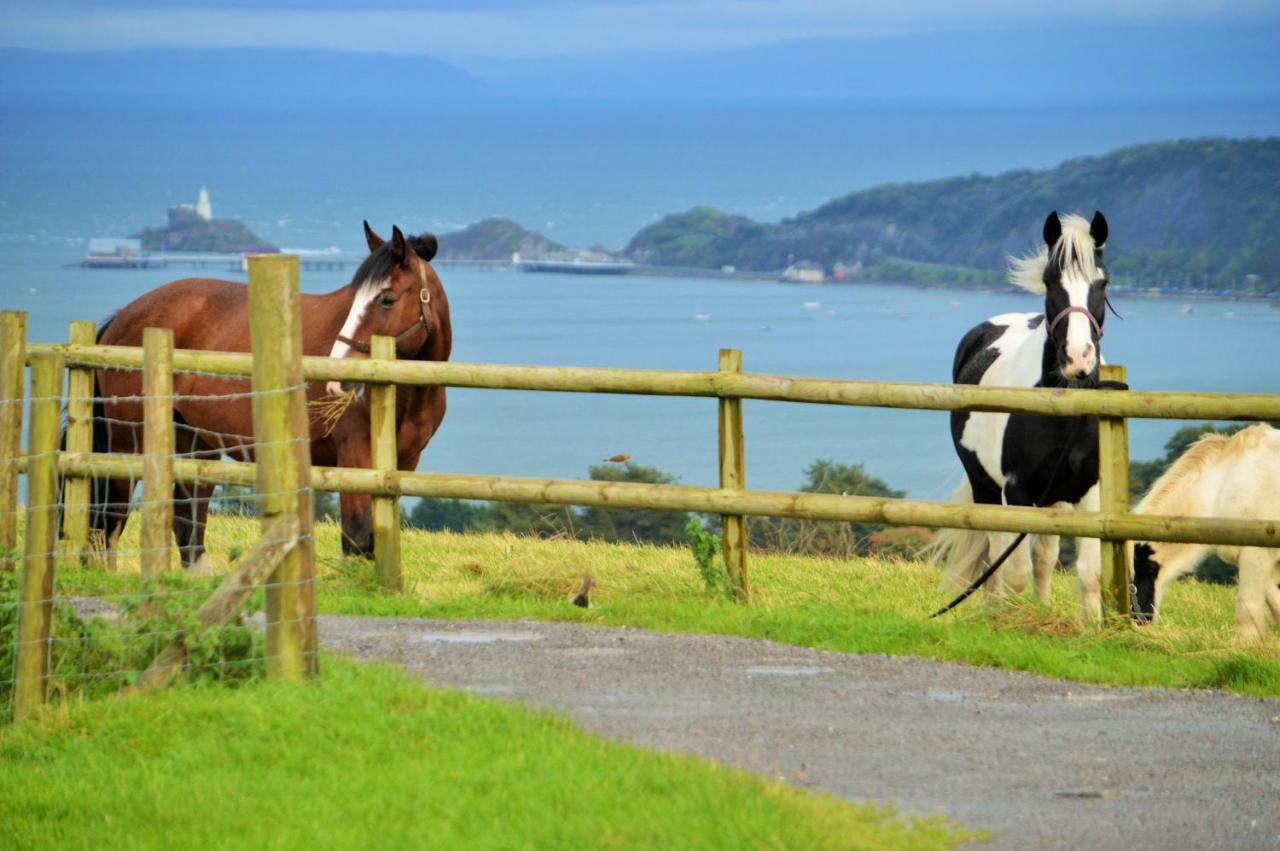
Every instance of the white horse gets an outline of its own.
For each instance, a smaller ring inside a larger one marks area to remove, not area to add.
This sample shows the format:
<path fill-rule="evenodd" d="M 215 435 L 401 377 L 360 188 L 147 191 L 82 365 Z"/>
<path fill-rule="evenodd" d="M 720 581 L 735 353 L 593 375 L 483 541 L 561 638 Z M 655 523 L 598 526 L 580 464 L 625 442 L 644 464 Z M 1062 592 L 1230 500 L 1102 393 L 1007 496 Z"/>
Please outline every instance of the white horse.
<path fill-rule="evenodd" d="M 1153 485 L 1134 513 L 1182 516 L 1280 520 L 1280 430 L 1258 423 L 1231 436 L 1207 434 L 1191 446 Z M 1268 632 L 1266 608 L 1280 624 L 1280 548 L 1249 547 L 1184 543 L 1132 542 L 1131 546 L 1135 592 L 1134 608 L 1139 621 L 1157 620 L 1167 585 L 1188 572 L 1211 553 L 1237 565 L 1239 573 L 1236 612 L 1237 638 L 1247 641 L 1261 640 Z"/>
<path fill-rule="evenodd" d="M 1060 216 L 1053 211 L 1043 225 L 1044 248 L 1031 256 L 1011 260 L 1010 283 L 1045 297 L 1042 311 L 994 316 L 969 331 L 958 345 L 953 366 L 953 382 L 980 386 L 1097 388 L 1108 276 L 1102 257 L 1109 226 L 1099 211 L 1090 222 L 1076 215 Z M 954 412 L 951 417 L 952 438 L 968 480 L 952 499 L 966 503 L 1073 508 L 1090 512 L 1099 510 L 1097 418 L 1059 417 L 989 412 Z M 946 562 L 943 587 L 952 591 L 966 588 L 1017 538 L 1013 533 L 946 530 L 939 537 L 934 554 Z M 987 594 L 1021 593 L 1034 571 L 1036 597 L 1048 599 L 1052 572 L 1058 558 L 1058 536 L 1035 536 L 1034 548 L 1024 540 L 986 584 Z M 1080 539 L 1076 568 L 1086 620 L 1101 617 L 1100 575 L 1101 551 L 1098 539 Z"/>

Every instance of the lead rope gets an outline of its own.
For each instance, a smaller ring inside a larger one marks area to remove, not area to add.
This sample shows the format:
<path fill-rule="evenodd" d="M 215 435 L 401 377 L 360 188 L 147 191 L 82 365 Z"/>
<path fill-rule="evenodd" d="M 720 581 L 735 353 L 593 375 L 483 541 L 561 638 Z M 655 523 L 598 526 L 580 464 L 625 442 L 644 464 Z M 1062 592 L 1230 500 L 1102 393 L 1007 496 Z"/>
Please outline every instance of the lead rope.
<path fill-rule="evenodd" d="M 930 615 L 930 620 L 952 610 L 984 585 L 987 581 L 1025 539 L 1029 533 L 1023 531 L 1015 539 L 992 564 L 959 595 L 948 604 Z M 1056 462 L 1048 483 L 1040 497 L 1032 507 L 1040 507 L 1051 491 L 1061 471 L 1065 460 L 1084 425 L 1086 418 L 1081 417 L 1077 423 L 1071 437 L 1066 443 Z M 1128 390 L 1128 385 L 1121 382 L 1107 381 L 1099 383 L 1099 389 L 1113 389 Z"/>

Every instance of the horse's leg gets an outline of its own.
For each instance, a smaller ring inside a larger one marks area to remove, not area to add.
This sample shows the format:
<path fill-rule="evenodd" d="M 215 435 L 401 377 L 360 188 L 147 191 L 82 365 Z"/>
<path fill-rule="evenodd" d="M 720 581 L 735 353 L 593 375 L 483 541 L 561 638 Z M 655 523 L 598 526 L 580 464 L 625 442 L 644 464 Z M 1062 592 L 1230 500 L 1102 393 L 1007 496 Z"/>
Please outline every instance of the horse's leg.
<path fill-rule="evenodd" d="M 1024 536 L 992 578 L 1001 578 L 1001 588 L 1007 588 L 1015 594 L 1023 594 L 1032 573 L 1031 547 L 1028 536 Z M 1002 532 L 991 533 L 989 559 L 998 559 L 1013 543 L 1018 537 L 1018 533 Z M 1001 493 L 1001 501 L 1005 506 L 1030 504 L 1019 488 L 1011 484 L 1006 484 Z M 992 592 L 998 594 L 999 589 Z"/>
<path fill-rule="evenodd" d="M 1238 561 L 1238 587 L 1236 611 L 1237 639 L 1243 642 L 1261 642 L 1268 633 L 1266 612 L 1268 605 L 1268 590 L 1275 591 L 1273 572 L 1274 554 L 1264 548 L 1246 547 L 1241 549 Z"/>
<path fill-rule="evenodd" d="M 183 567 L 193 576 L 212 576 L 214 568 L 205 551 L 204 540 L 211 497 L 215 486 L 205 484 L 195 485 L 178 482 L 174 484 L 174 529 Z"/>
<path fill-rule="evenodd" d="M 342 492 L 340 496 L 340 503 L 342 523 L 342 552 L 344 556 L 349 555 L 368 557 L 373 556 L 372 502 L 368 495 Z M 372 467 L 370 442 L 367 433 L 343 441 L 337 448 L 338 466 L 368 469 Z"/>
<path fill-rule="evenodd" d="M 134 488 L 134 482 L 130 480 L 110 479 L 93 479 L 94 503 L 92 521 L 95 537 L 98 537 L 105 552 L 106 569 L 110 572 L 116 572 L 118 565 L 118 541 L 126 525 L 131 509 L 131 499 Z"/>
<path fill-rule="evenodd" d="M 1024 538 L 988 582 L 988 596 L 994 598 L 1002 595 L 1006 590 L 1015 594 L 1021 594 L 1025 590 L 1031 575 L 1032 568 L 1029 541 Z M 988 558 L 992 560 L 999 558 L 1018 536 L 1017 533 L 1001 532 L 992 532 L 989 538 L 990 542 Z"/>
<path fill-rule="evenodd" d="M 174 529 L 182 565 L 192 576 L 212 576 L 215 570 L 205 551 L 204 540 L 211 497 L 215 489 L 214 485 L 175 482 L 173 491 L 174 503 Z M 175 452 L 182 457 L 216 461 L 221 455 L 221 451 L 200 438 L 181 415 L 175 412 Z"/>
<path fill-rule="evenodd" d="M 1269 578 L 1265 585 L 1266 602 L 1277 625 L 1280 626 L 1280 549 L 1272 549 L 1268 551 L 1270 559 L 1270 569 Z"/>
<path fill-rule="evenodd" d="M 1057 563 L 1059 555 L 1059 537 L 1055 535 L 1038 535 L 1035 540 L 1033 548 L 1033 565 L 1036 599 L 1047 603 L 1051 597 L 1051 589 L 1052 575 Z"/>
<path fill-rule="evenodd" d="M 1101 608 L 1101 541 L 1096 538 L 1077 538 L 1077 549 L 1076 572 L 1080 590 L 1083 615 L 1086 622 L 1100 622 L 1102 613 Z M 1100 511 L 1100 498 L 1099 485 L 1095 483 L 1075 506 L 1076 510 L 1095 512 Z"/>

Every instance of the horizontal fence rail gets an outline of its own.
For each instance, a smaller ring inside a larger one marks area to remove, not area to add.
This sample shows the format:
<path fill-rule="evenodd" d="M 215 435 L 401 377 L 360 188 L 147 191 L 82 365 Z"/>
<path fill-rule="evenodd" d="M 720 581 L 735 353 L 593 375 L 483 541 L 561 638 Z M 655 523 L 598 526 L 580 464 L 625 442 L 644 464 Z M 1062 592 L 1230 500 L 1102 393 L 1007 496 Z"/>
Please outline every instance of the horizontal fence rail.
<path fill-rule="evenodd" d="M 490 389 L 749 399 L 768 401 L 943 411 L 992 411 L 1029 414 L 1164 419 L 1249 420 L 1280 420 L 1280 394 L 1251 394 L 1144 391 L 1104 391 L 1085 389 L 1015 388 L 779 376 L 768 374 L 509 365 L 303 357 L 302 366 L 304 380 Z M 57 352 L 70 367 L 141 369 L 142 350 L 130 347 L 57 344 L 30 344 L 30 353 Z M 249 354 L 176 350 L 174 370 L 245 378 L 252 372 Z"/>
<path fill-rule="evenodd" d="M 316 490 L 418 497 L 566 504 L 612 508 L 645 509 L 909 525 L 1091 537 L 1106 540 L 1139 540 L 1280 547 L 1280 520 L 1213 519 L 981 505 L 963 505 L 906 499 L 712 488 L 690 486 L 446 474 L 323 467 L 311 467 L 311 487 Z M 256 465 L 246 462 L 176 459 L 173 466 L 178 481 L 228 485 L 253 484 Z M 64 474 L 129 477 L 141 474 L 142 459 L 108 454 L 63 454 L 58 465 Z"/>

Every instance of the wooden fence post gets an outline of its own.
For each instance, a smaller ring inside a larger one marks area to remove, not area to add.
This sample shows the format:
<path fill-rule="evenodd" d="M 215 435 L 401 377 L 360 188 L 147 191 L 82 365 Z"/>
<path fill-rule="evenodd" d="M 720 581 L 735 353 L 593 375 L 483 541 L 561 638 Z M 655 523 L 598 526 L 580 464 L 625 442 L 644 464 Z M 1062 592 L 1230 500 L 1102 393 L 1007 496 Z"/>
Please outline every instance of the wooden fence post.
<path fill-rule="evenodd" d="M 18 502 L 19 464 L 21 456 L 21 432 L 26 379 L 26 313 L 17 311 L 2 311 L 0 315 L 0 570 L 13 571 L 17 558 Z"/>
<path fill-rule="evenodd" d="M 297 680 L 317 670 L 315 629 L 313 519 L 313 500 L 310 488 L 310 439 L 304 380 L 301 366 L 302 346 L 298 256 L 264 255 L 249 257 L 249 301 L 253 364 L 253 402 L 256 470 L 264 533 L 273 528 L 278 517 L 296 516 L 299 542 L 279 563 L 266 585 L 267 671 L 271 679 Z"/>
<path fill-rule="evenodd" d="M 143 451 L 143 477 L 140 544 L 141 550 L 141 574 L 144 578 L 158 575 L 171 570 L 174 520 L 174 480 L 173 465 L 175 446 L 173 397 L 173 331 L 167 328 L 145 328 L 143 334 L 143 385 L 144 407 Z"/>
<path fill-rule="evenodd" d="M 28 444 L 27 499 L 28 507 L 25 534 L 25 553 L 20 592 L 14 706 L 15 718 L 22 718 L 46 701 L 50 663 L 52 604 L 57 526 L 57 463 L 63 381 L 63 360 L 59 354 L 33 353 L 32 358 L 32 398 Z"/>
<path fill-rule="evenodd" d="M 1104 417 L 1099 419 L 1099 478 L 1101 511 L 1105 513 L 1127 513 L 1129 506 L 1129 458 L 1127 420 L 1122 417 Z M 1128 549 L 1125 541 L 1102 541 L 1102 586 L 1105 609 L 1112 615 L 1128 619 L 1131 609 L 1130 593 L 1131 569 L 1128 558 Z M 1102 365 L 1100 369 L 1100 378 L 1105 381 L 1125 382 L 1127 373 L 1123 365 Z"/>
<path fill-rule="evenodd" d="M 87 562 L 92 551 L 89 545 L 90 478 L 66 476 L 63 481 L 62 551 L 72 563 L 81 564 Z M 84 453 L 92 452 L 93 369 L 71 367 L 68 371 L 67 388 L 67 420 L 65 449 L 69 452 Z M 94 345 L 96 341 L 96 326 L 90 321 L 73 321 L 70 325 L 69 342 L 74 345 Z"/>
<path fill-rule="evenodd" d="M 374 538 L 374 556 L 381 586 L 388 591 L 400 591 L 402 587 L 400 533 L 400 509 L 398 496 L 372 496 L 372 522 Z M 396 387 L 392 384 L 370 385 L 370 429 L 372 448 L 372 462 L 374 469 L 395 472 L 398 468 L 396 413 Z M 371 339 L 370 359 L 394 361 L 396 357 L 396 347 L 394 337 L 375 335 Z"/>
<path fill-rule="evenodd" d="M 726 489 L 741 490 L 745 488 L 745 456 L 744 452 L 742 398 L 723 398 L 719 399 L 719 441 L 720 487 Z M 748 575 L 748 527 L 745 515 L 722 515 L 722 555 L 735 600 L 744 604 L 749 602 L 750 594 Z M 719 354 L 719 369 L 721 373 L 742 373 L 742 354 L 740 350 L 722 349 Z"/>

